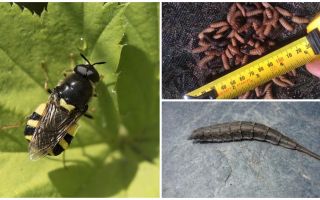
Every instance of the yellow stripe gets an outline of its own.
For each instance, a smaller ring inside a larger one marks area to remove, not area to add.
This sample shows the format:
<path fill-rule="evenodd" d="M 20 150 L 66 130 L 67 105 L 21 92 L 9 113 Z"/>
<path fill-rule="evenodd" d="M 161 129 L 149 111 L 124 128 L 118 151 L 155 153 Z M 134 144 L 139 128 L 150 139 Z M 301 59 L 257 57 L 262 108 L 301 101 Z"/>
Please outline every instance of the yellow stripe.
<path fill-rule="evenodd" d="M 71 136 L 75 136 L 76 135 L 76 131 L 78 127 L 78 126 L 75 122 L 74 124 L 70 126 L 67 130 L 67 133 L 71 135 Z"/>
<path fill-rule="evenodd" d="M 62 98 L 60 100 L 60 106 L 61 106 L 68 110 L 69 112 L 73 110 L 74 108 L 75 110 L 75 106 L 71 105 L 72 104 L 67 104 L 65 100 Z"/>
<path fill-rule="evenodd" d="M 59 145 L 65 150 L 67 149 L 69 145 L 68 144 L 64 139 L 62 139 L 59 141 Z"/>
<path fill-rule="evenodd" d="M 35 127 L 36 128 L 39 122 L 38 120 L 33 120 L 31 119 L 27 121 L 27 125 L 32 126 L 30 127 Z"/>
<path fill-rule="evenodd" d="M 42 115 L 46 107 L 46 105 L 47 104 L 43 103 L 41 104 L 36 108 L 35 112 L 39 114 L 40 115 Z"/>
<path fill-rule="evenodd" d="M 31 141 L 32 137 L 32 135 L 25 135 L 25 139 L 29 141 Z"/>

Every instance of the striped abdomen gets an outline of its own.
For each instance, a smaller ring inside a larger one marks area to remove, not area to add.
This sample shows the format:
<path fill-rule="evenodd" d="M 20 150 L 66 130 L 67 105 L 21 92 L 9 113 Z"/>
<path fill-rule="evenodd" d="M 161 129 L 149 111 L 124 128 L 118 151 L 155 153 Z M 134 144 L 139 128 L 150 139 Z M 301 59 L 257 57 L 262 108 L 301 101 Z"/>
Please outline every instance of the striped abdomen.
<path fill-rule="evenodd" d="M 225 123 L 204 127 L 194 130 L 192 134 L 189 138 L 198 142 L 226 142 L 246 140 L 255 140 L 268 142 L 277 145 L 287 148 L 297 150 L 301 152 L 305 153 L 315 158 L 320 160 L 320 156 L 303 147 L 293 140 L 285 136 L 278 131 L 262 124 L 251 122 L 240 121 L 236 122 Z"/>
<path fill-rule="evenodd" d="M 32 139 L 32 137 L 40 123 L 40 121 L 42 117 L 47 104 L 44 103 L 39 105 L 35 111 L 28 118 L 27 124 L 24 131 L 25 138 L 29 143 Z M 56 156 L 60 154 L 69 147 L 74 136 L 78 125 L 75 123 L 69 127 L 66 134 L 65 135 L 53 148 L 48 151 L 48 155 L 52 155 Z M 44 134 L 46 133 L 41 133 Z"/>

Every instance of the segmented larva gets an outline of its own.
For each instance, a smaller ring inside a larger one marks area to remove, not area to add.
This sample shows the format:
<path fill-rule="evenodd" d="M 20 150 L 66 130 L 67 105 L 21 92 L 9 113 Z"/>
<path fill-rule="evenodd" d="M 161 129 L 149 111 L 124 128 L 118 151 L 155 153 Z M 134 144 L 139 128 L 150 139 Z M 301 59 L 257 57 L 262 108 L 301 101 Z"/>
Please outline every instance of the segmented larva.
<path fill-rule="evenodd" d="M 275 9 L 282 15 L 287 17 L 291 17 L 292 15 L 292 13 L 291 13 L 287 10 L 283 8 L 276 6 L 275 5 Z"/>
<path fill-rule="evenodd" d="M 272 88 L 272 82 L 271 82 L 267 84 L 264 90 L 265 96 L 264 94 L 264 99 L 273 99 Z"/>
<path fill-rule="evenodd" d="M 264 30 L 263 33 L 265 36 L 268 36 L 270 33 L 272 29 L 272 25 L 266 25 Z"/>
<path fill-rule="evenodd" d="M 228 59 L 225 53 L 224 52 L 221 56 L 223 64 L 224 69 L 226 70 L 230 70 L 230 66 L 228 60 Z"/>
<path fill-rule="evenodd" d="M 201 46 L 199 47 L 198 47 L 192 50 L 192 53 L 201 53 L 209 49 L 209 46 Z"/>
<path fill-rule="evenodd" d="M 244 37 L 243 39 L 238 33 L 234 31 L 234 36 L 239 42 L 244 43 L 245 43 Z"/>
<path fill-rule="evenodd" d="M 206 51 L 205 54 L 206 55 L 212 55 L 219 56 L 222 54 L 216 50 L 208 50 L 210 51 Z"/>
<path fill-rule="evenodd" d="M 272 18 L 273 14 L 272 10 L 269 8 L 268 7 L 265 11 L 266 15 L 269 19 Z"/>
<path fill-rule="evenodd" d="M 230 59 L 234 57 L 233 56 L 230 52 L 228 48 L 225 50 L 225 51 L 226 56 Z"/>
<path fill-rule="evenodd" d="M 264 6 L 262 7 L 269 8 L 271 7 L 272 8 L 271 4 L 267 2 L 262 2 L 260 3 Z"/>
<path fill-rule="evenodd" d="M 293 26 L 282 17 L 279 19 L 280 24 L 287 30 L 291 32 L 293 31 Z"/>
<path fill-rule="evenodd" d="M 248 55 L 244 55 L 242 58 L 241 65 L 245 65 L 248 61 Z"/>
<path fill-rule="evenodd" d="M 273 78 L 272 81 L 277 85 L 281 87 L 287 87 L 290 86 L 286 83 L 285 83 L 282 81 L 277 77 L 275 78 Z"/>
<path fill-rule="evenodd" d="M 223 26 L 227 26 L 228 24 L 226 21 L 222 20 L 223 21 L 219 21 L 211 23 L 210 26 L 212 28 L 218 28 Z"/>
<path fill-rule="evenodd" d="M 309 19 L 302 17 L 297 16 L 293 16 L 292 19 L 292 21 L 298 24 L 304 24 L 309 23 Z"/>
<path fill-rule="evenodd" d="M 209 48 L 210 45 L 211 44 L 203 40 L 200 40 L 198 43 L 199 46 L 208 46 Z"/>
<path fill-rule="evenodd" d="M 227 38 L 233 38 L 235 34 L 235 31 L 233 30 L 228 34 Z"/>
<path fill-rule="evenodd" d="M 294 86 L 294 83 L 282 75 L 278 77 L 280 78 L 279 79 L 283 82 L 286 83 L 290 86 Z"/>
<path fill-rule="evenodd" d="M 235 64 L 238 66 L 241 64 L 242 58 L 239 54 L 237 54 L 235 60 Z"/>
<path fill-rule="evenodd" d="M 265 52 L 265 48 L 263 46 L 259 46 L 261 47 L 258 47 L 249 51 L 249 54 L 252 55 L 261 55 Z"/>
<path fill-rule="evenodd" d="M 203 67 L 210 61 L 214 59 L 215 55 L 208 55 L 206 56 L 200 60 L 197 64 L 199 67 Z"/>
<path fill-rule="evenodd" d="M 242 16 L 246 16 L 246 11 L 244 7 L 239 3 L 236 3 L 237 8 L 241 11 Z"/>
<path fill-rule="evenodd" d="M 240 52 L 237 46 L 233 46 L 229 44 L 228 47 L 228 48 L 233 55 L 237 54 L 241 53 Z"/>
<path fill-rule="evenodd" d="M 230 20 L 230 24 L 234 29 L 238 29 L 239 27 L 239 25 L 236 20 L 237 18 L 242 16 L 241 11 L 237 10 L 232 16 Z"/>
<path fill-rule="evenodd" d="M 217 34 L 223 33 L 230 28 L 228 27 L 230 26 L 224 26 L 220 28 L 216 33 Z"/>
<path fill-rule="evenodd" d="M 261 46 L 261 45 L 260 41 L 256 41 L 254 45 L 255 48 L 257 48 Z"/>
<path fill-rule="evenodd" d="M 262 92 L 260 88 L 258 87 L 255 88 L 255 93 L 257 97 L 261 97 L 262 96 Z"/>
<path fill-rule="evenodd" d="M 215 39 L 219 39 L 223 37 L 223 34 L 219 33 L 221 34 L 217 34 L 212 37 Z"/>
<path fill-rule="evenodd" d="M 246 99 L 251 95 L 251 91 L 248 91 L 242 95 L 241 95 L 237 98 L 242 99 Z"/>
<path fill-rule="evenodd" d="M 248 17 L 258 15 L 263 13 L 263 10 L 261 9 L 257 9 L 255 10 L 254 10 L 246 12 L 246 16 Z"/>
<path fill-rule="evenodd" d="M 233 46 L 237 46 L 237 40 L 235 38 L 231 38 L 231 42 Z"/>
<path fill-rule="evenodd" d="M 227 15 L 227 21 L 230 23 L 232 17 L 237 8 L 236 5 L 237 4 L 232 4 L 232 6 L 231 6 Z"/>
<path fill-rule="evenodd" d="M 238 32 L 240 33 L 245 32 L 251 27 L 251 23 L 245 23 L 244 25 L 239 28 Z"/>
<path fill-rule="evenodd" d="M 255 43 L 251 38 L 247 43 L 248 45 L 253 46 L 255 45 Z"/>

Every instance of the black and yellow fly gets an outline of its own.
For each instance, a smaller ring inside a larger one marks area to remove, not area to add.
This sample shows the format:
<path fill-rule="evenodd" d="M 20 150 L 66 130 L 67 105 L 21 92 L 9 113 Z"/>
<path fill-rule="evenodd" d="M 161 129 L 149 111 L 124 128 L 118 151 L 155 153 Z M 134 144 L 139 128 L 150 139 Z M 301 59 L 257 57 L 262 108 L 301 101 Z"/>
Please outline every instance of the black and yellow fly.
<path fill-rule="evenodd" d="M 94 85 L 96 83 L 100 80 L 100 75 L 93 66 L 97 64 L 103 64 L 106 62 L 98 62 L 91 65 L 86 57 L 80 54 L 83 59 L 88 63 L 85 64 L 76 65 L 72 73 L 65 78 L 61 83 L 52 90 L 48 89 L 50 95 L 47 103 L 40 104 L 32 114 L 28 118 L 27 124 L 24 131 L 25 138 L 29 143 L 29 152 L 31 160 L 35 160 L 47 155 L 58 155 L 68 148 L 76 132 L 77 126 L 78 128 L 77 122 L 82 115 L 91 117 L 85 113 L 88 109 L 88 103 L 93 95 Z"/>

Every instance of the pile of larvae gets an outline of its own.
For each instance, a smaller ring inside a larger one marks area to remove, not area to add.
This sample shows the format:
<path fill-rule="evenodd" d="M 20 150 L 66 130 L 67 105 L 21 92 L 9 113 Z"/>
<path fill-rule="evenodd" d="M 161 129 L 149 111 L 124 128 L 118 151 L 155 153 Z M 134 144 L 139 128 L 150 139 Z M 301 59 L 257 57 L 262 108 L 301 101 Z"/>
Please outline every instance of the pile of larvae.
<path fill-rule="evenodd" d="M 308 19 L 304 17 L 295 15 L 287 10 L 278 6 L 272 6 L 270 3 L 264 2 L 261 3 L 233 3 L 229 9 L 226 20 L 216 21 L 212 23 L 206 28 L 198 34 L 199 41 L 198 43 L 199 47 L 193 49 L 192 53 L 203 55 L 203 56 L 197 63 L 198 68 L 203 69 L 208 67 L 208 64 L 215 59 L 221 59 L 225 71 L 245 65 L 250 60 L 262 55 L 273 46 L 276 44 L 272 35 L 273 33 L 283 29 L 290 32 L 294 31 L 295 25 L 310 23 Z M 258 87 L 253 91 L 249 91 L 237 98 L 256 98 L 273 99 L 272 89 L 272 85 L 275 84 L 281 87 L 289 87 L 295 84 L 289 80 L 287 76 L 296 76 L 296 72 L 295 70 L 275 78 L 263 85 Z"/>

